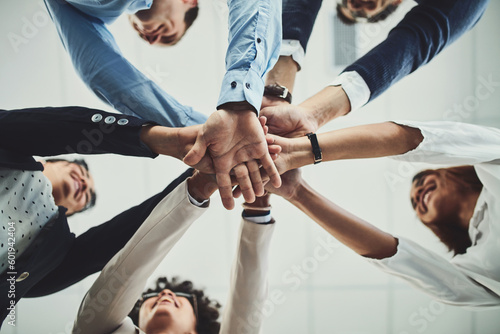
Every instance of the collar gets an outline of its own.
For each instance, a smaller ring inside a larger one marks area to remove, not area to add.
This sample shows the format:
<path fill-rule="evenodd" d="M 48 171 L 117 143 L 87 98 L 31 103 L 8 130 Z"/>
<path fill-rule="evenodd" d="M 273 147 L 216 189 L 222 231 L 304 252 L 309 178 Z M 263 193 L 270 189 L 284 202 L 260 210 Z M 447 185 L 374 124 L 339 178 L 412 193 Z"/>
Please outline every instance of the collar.
<path fill-rule="evenodd" d="M 485 214 L 488 206 L 486 200 L 486 195 L 484 187 L 478 198 L 474 211 L 473 215 L 469 223 L 469 227 L 468 232 L 473 246 L 477 244 L 477 240 L 481 237 L 481 231 L 479 230 L 479 226 L 482 221 L 484 221 Z"/>

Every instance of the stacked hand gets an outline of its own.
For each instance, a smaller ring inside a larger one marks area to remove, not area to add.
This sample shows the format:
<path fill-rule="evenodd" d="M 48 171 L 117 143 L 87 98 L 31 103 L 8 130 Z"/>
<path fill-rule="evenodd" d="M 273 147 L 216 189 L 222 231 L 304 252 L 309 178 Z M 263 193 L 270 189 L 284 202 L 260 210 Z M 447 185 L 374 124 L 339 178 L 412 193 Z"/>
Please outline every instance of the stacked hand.
<path fill-rule="evenodd" d="M 265 119 L 260 119 L 256 117 L 253 111 L 247 110 L 231 111 L 220 109 L 212 114 L 199 132 L 195 143 L 184 159 L 185 163 L 191 166 L 198 164 L 206 155 L 207 151 L 212 159 L 221 198 L 224 206 L 231 210 L 234 206 L 230 173 L 233 172 L 240 186 L 241 191 L 246 201 L 250 203 L 254 201 L 256 196 L 262 196 L 264 192 L 260 168 L 261 165 L 269 177 L 272 184 L 277 188 L 282 184 L 278 171 L 271 158 L 270 153 L 279 153 L 280 148 L 274 145 L 268 146 L 266 140 L 264 128 Z"/>

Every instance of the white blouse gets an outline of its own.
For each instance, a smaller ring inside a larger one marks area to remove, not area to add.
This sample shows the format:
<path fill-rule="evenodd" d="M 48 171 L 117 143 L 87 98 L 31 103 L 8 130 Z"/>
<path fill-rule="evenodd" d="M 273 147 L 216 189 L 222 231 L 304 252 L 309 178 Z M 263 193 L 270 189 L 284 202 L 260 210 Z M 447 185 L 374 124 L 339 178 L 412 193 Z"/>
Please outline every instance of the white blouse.
<path fill-rule="evenodd" d="M 404 279 L 412 285 L 444 303 L 475 308 L 500 306 L 500 262 L 497 258 L 500 254 L 500 129 L 463 123 L 449 122 L 429 122 L 395 121 L 395 123 L 420 129 L 424 139 L 417 148 L 402 155 L 391 157 L 397 160 L 432 163 L 451 166 L 473 165 L 482 184 L 483 188 L 477 201 L 469 226 L 469 234 L 472 244 L 464 254 L 456 255 L 450 262 L 440 256 L 405 238 L 399 238 L 398 250 L 394 256 L 380 260 L 368 259 L 372 263 L 384 271 Z"/>

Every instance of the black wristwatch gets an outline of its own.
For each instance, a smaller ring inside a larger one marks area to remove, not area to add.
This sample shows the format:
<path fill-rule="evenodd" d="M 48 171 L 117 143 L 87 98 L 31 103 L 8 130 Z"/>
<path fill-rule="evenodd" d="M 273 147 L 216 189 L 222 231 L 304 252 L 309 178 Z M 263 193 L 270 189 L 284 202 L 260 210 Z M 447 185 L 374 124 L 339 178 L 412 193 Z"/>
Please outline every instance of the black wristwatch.
<path fill-rule="evenodd" d="M 289 103 L 291 103 L 292 99 L 292 96 L 288 89 L 284 86 L 283 86 L 276 84 L 272 84 L 274 85 L 269 85 L 265 86 L 264 91 L 264 96 L 268 96 L 277 97 L 283 99 Z"/>

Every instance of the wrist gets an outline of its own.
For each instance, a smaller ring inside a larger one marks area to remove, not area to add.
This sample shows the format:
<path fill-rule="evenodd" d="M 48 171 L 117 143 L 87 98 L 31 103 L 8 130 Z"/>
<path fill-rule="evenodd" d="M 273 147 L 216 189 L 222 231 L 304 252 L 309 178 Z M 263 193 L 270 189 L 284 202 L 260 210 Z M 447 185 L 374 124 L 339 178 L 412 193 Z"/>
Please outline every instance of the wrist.
<path fill-rule="evenodd" d="M 140 140 L 153 152 L 157 154 L 165 155 L 174 157 L 182 160 L 183 157 L 179 150 L 178 129 L 176 128 L 172 128 L 155 125 L 156 126 L 144 126 L 141 130 L 140 136 Z"/>
<path fill-rule="evenodd" d="M 194 175 L 187 180 L 188 186 L 188 191 L 191 196 L 198 202 L 202 202 L 210 198 L 210 197 L 218 188 L 216 182 L 212 176 L 195 171 Z"/>

